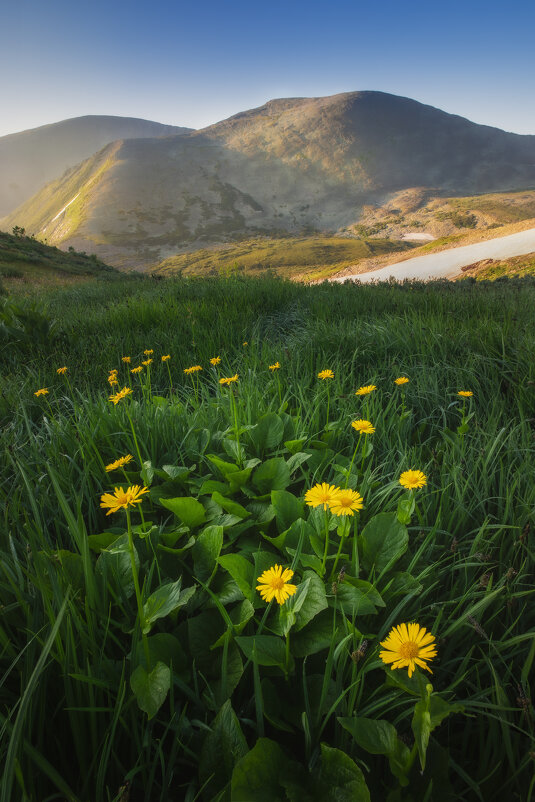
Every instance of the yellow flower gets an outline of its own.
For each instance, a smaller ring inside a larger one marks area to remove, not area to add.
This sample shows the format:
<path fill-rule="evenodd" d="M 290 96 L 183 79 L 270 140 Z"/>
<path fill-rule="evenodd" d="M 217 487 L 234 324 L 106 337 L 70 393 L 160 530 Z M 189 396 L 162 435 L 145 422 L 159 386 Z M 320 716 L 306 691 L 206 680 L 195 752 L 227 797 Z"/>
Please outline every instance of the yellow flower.
<path fill-rule="evenodd" d="M 406 377 L 400 377 L 396 379 L 395 378 L 394 383 L 399 386 L 400 386 L 405 384 L 409 382 L 409 379 Z"/>
<path fill-rule="evenodd" d="M 36 397 L 43 396 L 49 393 L 48 389 L 46 388 L 42 388 L 37 391 L 33 393 Z"/>
<path fill-rule="evenodd" d="M 217 356 L 210 359 L 210 364 L 214 366 L 216 366 L 220 364 L 221 362 L 221 357 Z"/>
<path fill-rule="evenodd" d="M 162 355 L 161 360 L 163 362 L 170 360 L 170 354 L 166 355 Z"/>
<path fill-rule="evenodd" d="M 244 341 L 243 344 L 244 347 L 248 346 L 248 342 L 246 341 Z"/>
<path fill-rule="evenodd" d="M 118 372 L 118 370 L 116 369 L 110 369 L 109 371 L 109 375 L 116 375 Z"/>
<path fill-rule="evenodd" d="M 115 375 L 111 375 L 108 377 L 108 381 L 110 385 L 111 386 L 118 385 L 118 381 Z"/>
<path fill-rule="evenodd" d="M 122 362 L 125 363 L 130 363 L 131 361 L 131 357 L 129 356 L 123 356 L 122 358 Z"/>
<path fill-rule="evenodd" d="M 416 470 L 409 470 L 402 473 L 400 477 L 399 482 L 402 486 L 408 489 L 417 489 L 427 485 L 427 477 L 422 471 Z"/>
<path fill-rule="evenodd" d="M 134 374 L 138 374 L 143 370 L 143 366 L 141 365 L 131 369 L 131 373 Z"/>
<path fill-rule="evenodd" d="M 379 653 L 380 659 L 386 664 L 391 664 L 391 669 L 408 668 L 408 677 L 412 675 L 417 665 L 433 674 L 427 663 L 437 655 L 434 636 L 417 623 L 404 623 L 392 628 L 385 641 L 379 643 L 386 650 Z"/>
<path fill-rule="evenodd" d="M 360 433 L 371 434 L 375 432 L 375 428 L 370 421 L 360 419 L 355 421 L 350 424 L 354 429 Z"/>
<path fill-rule="evenodd" d="M 145 356 L 149 356 L 153 354 L 154 353 L 153 349 L 147 349 L 143 352 Z"/>
<path fill-rule="evenodd" d="M 107 515 L 118 511 L 122 508 L 126 509 L 130 506 L 143 502 L 141 496 L 149 491 L 149 488 L 135 485 L 124 490 L 119 487 L 115 487 L 114 493 L 107 493 L 102 495 L 100 507 L 104 509 L 108 509 Z"/>
<path fill-rule="evenodd" d="M 220 378 L 218 382 L 222 385 L 226 385 L 228 386 L 233 382 L 237 382 L 239 377 L 240 376 L 236 373 L 233 377 Z"/>
<path fill-rule="evenodd" d="M 330 379 L 334 379 L 334 374 L 332 370 L 328 369 L 324 370 L 323 370 L 318 373 L 318 378 L 322 380 Z"/>
<path fill-rule="evenodd" d="M 67 371 L 67 366 L 64 366 L 59 368 L 56 370 L 57 374 L 65 375 Z"/>
<path fill-rule="evenodd" d="M 284 604 L 287 598 L 296 593 L 297 586 L 288 582 L 292 579 L 294 573 L 291 569 L 287 568 L 283 570 L 283 566 L 277 565 L 263 572 L 261 576 L 256 579 L 260 583 L 256 588 L 260 593 L 263 600 L 269 603 L 274 597 L 280 606 Z"/>
<path fill-rule="evenodd" d="M 132 393 L 132 389 L 128 387 L 123 387 L 123 389 L 119 391 L 114 395 L 110 396 L 109 399 L 111 401 L 116 405 L 125 397 Z"/>
<path fill-rule="evenodd" d="M 305 501 L 308 506 L 314 507 L 323 506 L 324 510 L 328 509 L 330 504 L 336 497 L 340 490 L 340 489 L 333 485 L 329 485 L 328 483 L 319 483 L 308 490 L 305 494 Z"/>
<path fill-rule="evenodd" d="M 280 369 L 280 363 L 277 361 L 275 364 L 271 365 L 269 365 L 269 370 L 274 371 Z"/>
<path fill-rule="evenodd" d="M 198 365 L 197 365 L 184 369 L 184 373 L 188 375 L 189 375 L 202 370 L 202 366 Z"/>
<path fill-rule="evenodd" d="M 473 396 L 473 392 L 471 391 L 459 391 L 457 394 L 462 397 L 471 397 Z"/>
<path fill-rule="evenodd" d="M 367 386 L 363 386 L 358 389 L 355 394 L 355 395 L 360 396 L 368 395 L 376 389 L 376 385 L 369 385 Z"/>
<path fill-rule="evenodd" d="M 330 510 L 332 514 L 340 516 L 353 516 L 354 512 L 363 509 L 363 499 L 359 492 L 349 489 L 340 489 L 336 496 L 332 500 L 329 504 Z"/>
<path fill-rule="evenodd" d="M 135 458 L 129 454 L 119 458 L 105 467 L 106 473 L 122 467 L 128 464 Z"/>
<path fill-rule="evenodd" d="M 146 366 L 150 365 L 153 361 L 150 357 L 148 360 L 142 361 L 142 365 Z"/>

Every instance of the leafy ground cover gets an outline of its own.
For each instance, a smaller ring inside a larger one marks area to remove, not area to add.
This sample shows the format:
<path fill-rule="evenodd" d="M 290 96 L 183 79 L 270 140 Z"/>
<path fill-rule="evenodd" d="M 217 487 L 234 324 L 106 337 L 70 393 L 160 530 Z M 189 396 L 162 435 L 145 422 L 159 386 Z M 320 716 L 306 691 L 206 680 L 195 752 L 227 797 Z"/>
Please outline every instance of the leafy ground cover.
<path fill-rule="evenodd" d="M 533 599 L 535 378 L 532 281 L 305 287 L 278 280 L 234 278 L 223 280 L 119 280 L 44 293 L 30 311 L 44 320 L 38 336 L 17 323 L 31 302 L 22 298 L 10 329 L 2 329 L 0 595 L 0 750 L 4 772 L 0 800 L 10 800 L 270 800 L 390 800 L 532 800 L 535 783 L 531 683 L 535 652 Z M 407 471 L 421 471 L 412 482 L 399 481 Z M 388 661 L 388 651 L 402 659 L 400 668 Z"/>

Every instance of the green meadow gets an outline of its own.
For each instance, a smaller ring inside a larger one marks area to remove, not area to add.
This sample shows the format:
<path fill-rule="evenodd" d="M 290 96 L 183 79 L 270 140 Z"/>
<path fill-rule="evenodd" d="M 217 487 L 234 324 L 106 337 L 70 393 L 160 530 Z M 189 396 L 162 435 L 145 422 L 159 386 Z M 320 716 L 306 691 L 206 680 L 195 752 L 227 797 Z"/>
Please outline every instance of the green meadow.
<path fill-rule="evenodd" d="M 115 277 L 0 298 L 0 424 L 3 439 L 0 473 L 0 802 L 434 802 L 511 800 L 529 802 L 535 798 L 535 752 L 533 715 L 535 504 L 535 283 L 533 279 L 390 284 L 376 286 L 300 285 L 273 278 L 230 275 L 225 279 Z M 406 471 L 421 471 L 423 478 L 413 490 L 399 483 Z M 418 651 L 422 630 L 432 634 L 432 650 Z M 337 504 L 317 501 L 323 483 Z M 384 657 L 393 642 L 400 666 Z M 367 421 L 375 432 L 360 433 L 355 421 Z M 266 602 L 265 584 L 278 592 Z"/>

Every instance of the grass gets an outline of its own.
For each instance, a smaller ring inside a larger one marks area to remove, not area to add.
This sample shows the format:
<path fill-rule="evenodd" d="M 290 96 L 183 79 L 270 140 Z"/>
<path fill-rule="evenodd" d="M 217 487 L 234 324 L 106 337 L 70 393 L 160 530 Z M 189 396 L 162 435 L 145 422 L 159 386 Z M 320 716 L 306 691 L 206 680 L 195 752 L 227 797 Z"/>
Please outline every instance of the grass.
<path fill-rule="evenodd" d="M 535 343 L 531 324 L 535 290 L 533 280 L 360 286 L 305 286 L 273 279 L 232 276 L 226 279 L 118 280 L 44 292 L 18 301 L 22 310 L 36 304 L 50 325 L 41 337 L 4 339 L 2 350 L 0 527 L 0 753 L 5 768 L 0 801 L 23 800 L 283 800 L 533 800 L 533 712 L 529 698 L 535 649 L 533 642 Z M 412 620 L 432 631 L 438 644 L 431 674 L 388 669 L 378 655 L 391 626 Z M 365 509 L 348 521 L 303 504 L 304 493 L 319 481 L 359 490 Z M 284 605 L 266 604 L 255 590 L 258 576 L 275 564 L 291 566 L 297 591 Z M 100 495 L 131 484 L 150 487 L 141 504 L 106 517 Z M 398 477 L 410 467 L 424 471 L 428 483 L 412 494 L 402 489 Z M 107 377 L 112 368 L 131 393 L 114 406 Z M 356 417 L 371 420 L 377 432 L 359 440 L 350 424 Z M 122 470 L 106 472 L 105 466 L 128 454 L 133 458 Z M 359 399 L 355 389 L 372 383 L 378 389 Z M 316 374 L 329 367 L 335 378 L 321 382 Z M 475 396 L 462 403 L 458 390 L 471 389 Z M 393 381 L 402 374 L 411 381 L 400 389 Z M 186 376 L 183 369 L 199 364 L 204 370 Z M 152 358 L 137 376 L 129 368 Z M 226 388 L 217 379 L 237 375 Z"/>
<path fill-rule="evenodd" d="M 226 274 L 234 270 L 254 275 L 267 270 L 284 277 L 304 280 L 325 278 L 367 257 L 398 251 L 403 252 L 412 248 L 410 244 L 380 239 L 360 239 L 333 237 L 309 236 L 311 237 L 264 238 L 244 241 L 234 245 L 217 247 L 176 255 L 161 262 L 154 270 L 155 274 L 171 275 L 176 274 L 206 276 Z"/>

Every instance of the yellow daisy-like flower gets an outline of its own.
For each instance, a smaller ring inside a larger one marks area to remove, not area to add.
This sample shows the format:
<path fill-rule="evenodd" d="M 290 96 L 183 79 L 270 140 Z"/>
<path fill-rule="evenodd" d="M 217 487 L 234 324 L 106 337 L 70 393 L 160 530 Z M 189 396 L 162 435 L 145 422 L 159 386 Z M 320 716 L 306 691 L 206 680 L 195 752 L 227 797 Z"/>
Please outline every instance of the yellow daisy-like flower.
<path fill-rule="evenodd" d="M 308 506 L 315 507 L 322 506 L 324 510 L 328 509 L 331 503 L 340 491 L 340 488 L 326 483 L 318 483 L 307 491 L 305 494 L 305 501 Z"/>
<path fill-rule="evenodd" d="M 374 385 L 369 385 L 367 386 L 363 386 L 358 389 L 355 394 L 355 395 L 360 396 L 368 395 L 369 394 L 376 390 L 376 386 Z"/>
<path fill-rule="evenodd" d="M 170 360 L 170 354 L 166 355 L 162 355 L 161 360 L 163 362 Z"/>
<path fill-rule="evenodd" d="M 126 465 L 131 462 L 135 458 L 129 454 L 119 458 L 105 467 L 106 472 L 110 472 Z"/>
<path fill-rule="evenodd" d="M 130 363 L 131 361 L 131 357 L 129 356 L 123 356 L 122 358 L 122 362 L 125 363 Z"/>
<path fill-rule="evenodd" d="M 107 493 L 102 495 L 100 507 L 104 509 L 108 509 L 106 516 L 118 511 L 123 508 L 126 509 L 142 502 L 141 496 L 149 491 L 149 488 L 135 485 L 124 490 L 119 487 L 115 487 L 114 493 Z"/>
<path fill-rule="evenodd" d="M 224 377 L 219 379 L 219 383 L 222 385 L 227 385 L 228 387 L 231 383 L 239 381 L 238 380 L 239 376 L 237 373 L 234 376 L 230 377 Z"/>
<path fill-rule="evenodd" d="M 143 352 L 145 356 L 149 356 L 153 354 L 154 353 L 153 349 L 147 349 Z"/>
<path fill-rule="evenodd" d="M 457 394 L 462 397 L 471 397 L 473 396 L 473 392 L 471 391 L 459 391 Z"/>
<path fill-rule="evenodd" d="M 380 659 L 386 664 L 391 664 L 391 669 L 408 668 L 408 677 L 412 675 L 417 665 L 433 674 L 427 663 L 437 655 L 434 636 L 417 623 L 404 623 L 392 628 L 385 641 L 379 643 L 385 650 L 379 653 Z"/>
<path fill-rule="evenodd" d="M 217 356 L 210 359 L 210 363 L 212 366 L 216 366 L 220 364 L 221 362 L 221 357 Z"/>
<path fill-rule="evenodd" d="M 42 388 L 37 391 L 33 393 L 36 397 L 43 396 L 49 393 L 49 390 L 46 388 Z"/>
<path fill-rule="evenodd" d="M 198 365 L 197 365 L 184 369 L 184 374 L 189 375 L 202 370 L 202 366 Z"/>
<path fill-rule="evenodd" d="M 327 369 L 320 371 L 318 374 L 318 378 L 322 380 L 330 379 L 334 379 L 334 374 L 332 370 L 328 369 Z"/>
<path fill-rule="evenodd" d="M 370 423 L 372 422 L 362 419 L 352 421 L 351 425 L 357 432 L 367 434 L 372 434 L 376 431 L 374 426 Z"/>
<path fill-rule="evenodd" d="M 63 367 L 58 368 L 56 372 L 61 375 L 65 375 L 68 369 L 67 370 L 67 366 L 63 366 Z"/>
<path fill-rule="evenodd" d="M 402 473 L 399 479 L 399 483 L 404 487 L 408 489 L 417 489 L 427 485 L 427 477 L 421 470 L 409 470 Z"/>
<path fill-rule="evenodd" d="M 394 380 L 394 383 L 399 386 L 409 383 L 409 379 L 406 377 L 398 377 L 398 378 Z"/>
<path fill-rule="evenodd" d="M 244 341 L 243 344 L 244 347 L 248 346 L 248 342 L 246 341 Z"/>
<path fill-rule="evenodd" d="M 149 359 L 142 361 L 142 365 L 146 366 L 150 365 L 153 361 L 152 358 L 149 358 Z"/>
<path fill-rule="evenodd" d="M 110 385 L 111 386 L 118 385 L 119 383 L 115 375 L 110 375 L 108 378 L 108 382 Z"/>
<path fill-rule="evenodd" d="M 109 371 L 109 375 L 116 375 L 118 372 L 118 370 L 116 369 L 110 369 Z"/>
<path fill-rule="evenodd" d="M 339 516 L 353 516 L 355 511 L 362 510 L 364 506 L 362 496 L 356 491 L 349 489 L 340 489 L 336 496 L 332 500 L 329 504 L 330 509 L 332 514 Z"/>
<path fill-rule="evenodd" d="M 269 602 L 275 598 L 279 605 L 285 604 L 286 599 L 297 592 L 297 586 L 289 583 L 295 573 L 289 568 L 283 569 L 283 567 L 277 564 L 264 572 L 256 579 L 260 584 L 256 587 L 264 601 Z"/>
<path fill-rule="evenodd" d="M 280 363 L 277 361 L 275 364 L 271 365 L 269 365 L 269 370 L 274 371 L 280 369 Z"/>
<path fill-rule="evenodd" d="M 141 365 L 131 369 L 130 373 L 131 372 L 133 374 L 138 374 L 143 371 L 143 366 Z"/>
<path fill-rule="evenodd" d="M 132 389 L 128 387 L 123 387 L 123 389 L 119 391 L 114 395 L 110 396 L 109 399 L 111 401 L 116 405 L 125 397 L 132 393 Z"/>

